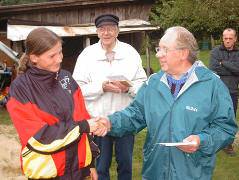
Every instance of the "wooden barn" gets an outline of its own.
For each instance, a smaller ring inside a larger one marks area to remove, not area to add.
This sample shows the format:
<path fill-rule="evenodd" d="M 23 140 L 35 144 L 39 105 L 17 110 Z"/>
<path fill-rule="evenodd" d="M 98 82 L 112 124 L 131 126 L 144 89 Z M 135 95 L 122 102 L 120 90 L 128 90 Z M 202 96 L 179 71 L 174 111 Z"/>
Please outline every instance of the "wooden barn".
<path fill-rule="evenodd" d="M 94 20 L 99 14 L 109 13 L 117 15 L 120 19 L 120 32 L 119 39 L 132 45 L 139 51 L 140 51 L 144 39 L 147 38 L 147 34 L 151 32 L 159 29 L 159 27 L 152 26 L 148 21 L 149 14 L 154 1 L 155 0 L 67 0 L 63 1 L 54 1 L 42 3 L 6 6 L 0 6 L 0 40 L 13 49 L 21 54 L 24 50 L 24 41 L 31 30 L 40 26 L 44 26 L 52 30 L 63 38 L 64 43 L 63 48 L 64 59 L 63 60 L 63 68 L 72 72 L 76 61 L 77 57 L 84 48 L 85 47 L 98 41 L 94 24 Z M 1 59 L 7 58 L 1 54 L 0 55 Z M 148 66 L 150 66 L 150 60 L 148 60 Z"/>

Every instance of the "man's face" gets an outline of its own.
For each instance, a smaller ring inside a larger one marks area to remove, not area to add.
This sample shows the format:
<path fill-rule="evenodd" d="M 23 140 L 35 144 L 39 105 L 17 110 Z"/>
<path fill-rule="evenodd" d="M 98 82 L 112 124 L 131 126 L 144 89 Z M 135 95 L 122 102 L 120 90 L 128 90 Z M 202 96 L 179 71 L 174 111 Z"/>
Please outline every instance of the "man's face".
<path fill-rule="evenodd" d="M 180 49 L 177 49 L 175 41 L 176 38 L 175 35 L 171 34 L 165 34 L 161 39 L 159 43 L 159 49 L 155 50 L 157 51 L 156 56 L 159 60 L 160 65 L 162 70 L 171 75 L 174 75 L 178 73 L 179 71 L 181 60 L 181 56 Z"/>
<path fill-rule="evenodd" d="M 225 48 L 229 50 L 233 49 L 234 46 L 237 40 L 237 38 L 235 32 L 231 30 L 225 30 L 223 33 L 223 41 Z"/>
<path fill-rule="evenodd" d="M 97 27 L 97 32 L 99 39 L 100 39 L 103 46 L 108 47 L 112 46 L 114 44 L 119 32 L 118 26 L 116 25 L 104 25 L 102 26 L 98 28 Z"/>

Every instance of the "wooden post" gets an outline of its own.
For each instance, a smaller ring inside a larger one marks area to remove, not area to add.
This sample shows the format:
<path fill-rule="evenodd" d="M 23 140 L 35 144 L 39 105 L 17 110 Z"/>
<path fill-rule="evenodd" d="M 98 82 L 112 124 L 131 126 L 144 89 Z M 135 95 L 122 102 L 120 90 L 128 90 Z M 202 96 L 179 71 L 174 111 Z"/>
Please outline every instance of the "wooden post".
<path fill-rule="evenodd" d="M 88 47 L 86 46 L 90 46 L 90 37 L 84 36 L 83 39 L 83 48 Z"/>
<path fill-rule="evenodd" d="M 21 54 L 23 53 L 23 48 L 24 50 L 23 43 L 22 41 L 13 41 L 12 48 L 13 50 Z"/>
<path fill-rule="evenodd" d="M 150 76 L 151 62 L 150 57 L 150 53 L 149 38 L 147 32 L 145 32 L 145 39 L 146 47 L 145 45 L 146 49 L 146 73 L 148 77 Z"/>
<path fill-rule="evenodd" d="M 215 42 L 213 36 L 211 34 L 210 38 L 211 42 L 211 48 L 212 50 L 215 46 Z"/>

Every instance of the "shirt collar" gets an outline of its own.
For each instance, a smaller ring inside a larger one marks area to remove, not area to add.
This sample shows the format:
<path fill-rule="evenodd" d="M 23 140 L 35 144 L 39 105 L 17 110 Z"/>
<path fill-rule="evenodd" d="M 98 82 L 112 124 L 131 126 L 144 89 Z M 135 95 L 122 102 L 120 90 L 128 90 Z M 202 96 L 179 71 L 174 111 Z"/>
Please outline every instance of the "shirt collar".
<path fill-rule="evenodd" d="M 106 51 L 102 48 L 101 41 L 100 39 L 97 44 L 98 47 L 97 47 L 99 51 L 99 58 L 96 60 L 103 61 L 108 61 L 106 57 Z M 114 60 L 119 60 L 123 59 L 122 53 L 121 53 L 119 45 L 119 41 L 120 40 L 116 39 L 116 43 L 113 49 L 111 50 L 115 52 L 115 56 Z"/>
<path fill-rule="evenodd" d="M 194 62 L 194 63 L 188 70 L 188 71 L 184 73 L 180 76 L 179 80 L 186 79 L 187 80 L 190 76 L 194 70 L 198 65 L 198 61 Z M 173 75 L 165 74 L 168 76 L 166 77 L 172 77 L 170 78 L 175 79 L 171 76 Z"/>

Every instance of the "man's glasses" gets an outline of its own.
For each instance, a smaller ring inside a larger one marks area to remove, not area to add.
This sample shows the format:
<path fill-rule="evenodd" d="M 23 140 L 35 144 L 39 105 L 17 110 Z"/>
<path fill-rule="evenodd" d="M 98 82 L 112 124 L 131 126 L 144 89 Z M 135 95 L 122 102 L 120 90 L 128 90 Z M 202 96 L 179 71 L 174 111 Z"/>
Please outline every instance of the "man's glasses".
<path fill-rule="evenodd" d="M 99 33 L 103 33 L 107 32 L 110 33 L 114 33 L 116 31 L 117 27 L 115 26 L 104 26 L 97 28 L 97 29 Z"/>
<path fill-rule="evenodd" d="M 156 54 L 157 53 L 161 53 L 161 55 L 165 56 L 165 54 L 166 56 L 169 51 L 173 51 L 183 49 L 181 48 L 177 48 L 171 49 L 164 47 L 163 48 L 159 47 L 155 47 Z"/>

